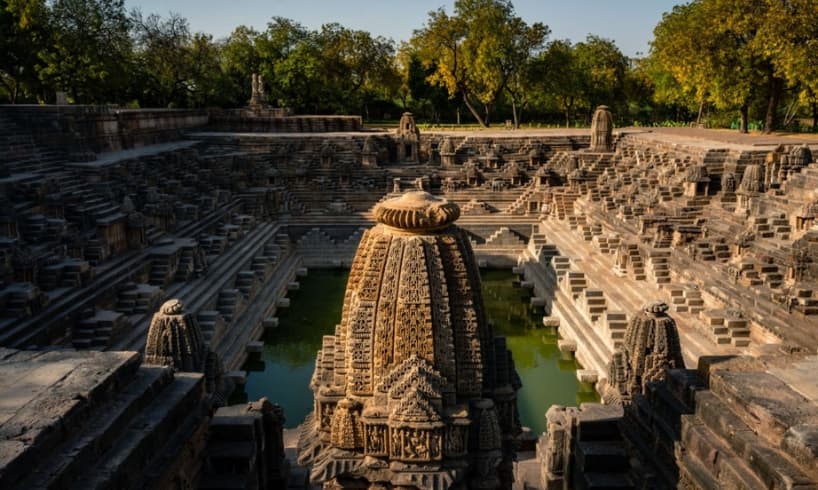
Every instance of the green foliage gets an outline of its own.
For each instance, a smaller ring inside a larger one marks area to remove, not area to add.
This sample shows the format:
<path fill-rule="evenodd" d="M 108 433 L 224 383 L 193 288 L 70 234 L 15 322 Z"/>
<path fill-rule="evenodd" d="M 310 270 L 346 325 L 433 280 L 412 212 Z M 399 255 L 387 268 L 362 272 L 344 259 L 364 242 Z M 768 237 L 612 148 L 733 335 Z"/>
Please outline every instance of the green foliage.
<path fill-rule="evenodd" d="M 130 35 L 130 22 L 124 8 L 124 0 L 55 0 L 51 5 L 47 23 L 49 33 L 48 44 L 39 53 L 40 62 L 37 67 L 40 79 L 50 86 L 68 93 L 75 102 L 96 103 L 120 100 L 125 94 L 129 78 L 129 68 L 132 62 L 132 45 Z"/>
<path fill-rule="evenodd" d="M 516 105 L 524 96 L 528 87 L 526 71 L 533 56 L 542 45 L 549 31 L 547 27 L 539 23 L 529 26 L 515 14 L 512 4 L 505 0 L 457 0 L 454 5 L 454 11 L 451 16 L 442 8 L 431 12 L 424 27 L 416 31 L 410 43 L 419 59 L 430 72 L 427 79 L 430 83 L 445 89 L 452 98 L 459 97 L 478 123 L 482 126 L 489 126 L 492 110 L 505 89 Z"/>
<path fill-rule="evenodd" d="M 292 20 L 276 17 L 269 23 L 266 31 L 259 33 L 242 25 L 224 42 L 224 68 L 233 84 L 241 94 L 240 100 L 249 100 L 249 81 L 252 73 L 262 73 L 269 99 L 278 105 L 292 107 L 297 111 L 317 113 L 349 112 L 354 113 L 365 112 L 373 101 L 384 98 L 391 99 L 398 91 L 400 82 L 394 62 L 394 47 L 392 41 L 379 37 L 373 37 L 367 32 L 348 29 L 338 24 L 327 24 L 317 31 L 310 31 Z"/>
<path fill-rule="evenodd" d="M 136 75 L 140 81 L 138 97 L 149 106 L 160 107 L 179 107 L 187 105 L 190 73 L 191 66 L 189 52 L 191 45 L 191 36 L 187 20 L 178 14 L 172 13 L 165 20 L 154 13 L 144 18 L 140 11 L 135 11 L 132 16 L 137 64 Z"/>
<path fill-rule="evenodd" d="M 301 113 L 357 113 L 370 120 L 397 116 L 403 109 L 415 112 L 417 119 L 439 126 L 469 112 L 480 127 L 488 126 L 494 120 L 511 119 L 517 128 L 534 118 L 549 125 L 586 126 L 597 104 L 610 105 L 619 124 L 655 125 L 698 118 L 702 123 L 730 125 L 739 117 L 741 127 L 748 128 L 751 120 L 762 120 L 764 129 L 773 130 L 780 120 L 793 129 L 809 116 L 818 129 L 818 0 L 760 0 L 752 3 L 733 0 L 693 0 L 668 12 L 656 27 L 649 57 L 638 60 L 627 59 L 612 41 L 591 35 L 576 44 L 566 40 L 547 40 L 551 30 L 542 22 L 527 23 L 517 15 L 510 0 L 456 0 L 450 12 L 443 8 L 430 12 L 425 23 L 397 51 L 394 41 L 332 23 L 313 30 L 289 19 L 274 16 L 262 31 L 240 25 L 224 40 L 191 31 L 186 19 L 175 13 L 165 17 L 124 12 L 124 0 L 0 0 L 0 102 L 51 102 L 56 91 L 65 91 L 75 103 L 110 103 L 133 107 L 242 107 L 249 101 L 251 75 L 262 74 L 268 99 L 273 105 L 290 107 Z"/>
<path fill-rule="evenodd" d="M 811 0 L 739 2 L 732 0 L 694 0 L 688 4 L 676 7 L 666 15 L 655 29 L 650 58 L 657 99 L 678 102 L 696 100 L 700 105 L 711 104 L 717 109 L 740 112 L 742 130 L 747 130 L 751 113 L 764 114 L 765 131 L 773 131 L 778 123 L 781 102 L 788 98 L 796 105 L 790 105 L 789 113 L 795 116 L 797 102 L 809 103 L 818 88 L 818 56 L 815 49 L 818 45 L 818 27 L 815 21 L 818 10 L 818 0 Z"/>
<path fill-rule="evenodd" d="M 610 105 L 621 118 L 627 114 L 629 105 L 626 98 L 630 71 L 629 62 L 613 42 L 594 36 L 589 36 L 585 41 L 575 44 L 565 40 L 555 40 L 549 43 L 532 64 L 532 72 L 538 81 L 533 85 L 535 105 L 547 111 L 560 113 L 566 127 L 578 124 L 588 124 L 596 106 L 603 104 Z M 636 80 L 634 80 L 633 93 L 636 94 Z"/>
<path fill-rule="evenodd" d="M 4 53 L 0 58 L 0 101 L 4 97 L 12 103 L 19 101 L 35 101 L 40 97 L 41 85 L 37 74 L 38 54 L 47 46 L 48 36 L 45 0 L 0 0 L 0 53 Z"/>

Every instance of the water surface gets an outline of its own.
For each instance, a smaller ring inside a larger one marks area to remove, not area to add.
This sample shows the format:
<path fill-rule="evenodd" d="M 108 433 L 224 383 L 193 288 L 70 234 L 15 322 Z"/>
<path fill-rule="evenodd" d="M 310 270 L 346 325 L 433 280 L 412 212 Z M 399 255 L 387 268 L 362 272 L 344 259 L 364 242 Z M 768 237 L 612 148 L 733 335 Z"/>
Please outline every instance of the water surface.
<path fill-rule="evenodd" d="M 308 386 L 314 367 L 316 353 L 320 349 L 322 336 L 333 333 L 335 325 L 340 321 L 344 292 L 348 275 L 348 270 L 316 270 L 310 270 L 308 276 L 300 279 L 300 290 L 290 294 L 291 306 L 280 317 L 279 327 L 265 336 L 265 347 L 260 360 L 249 361 L 245 367 L 250 371 L 244 393 L 233 401 L 254 400 L 264 396 L 284 407 L 288 427 L 298 426 L 312 409 L 312 394 Z M 551 404 L 574 405 L 588 401 L 599 401 L 592 387 L 578 383 L 575 376 L 577 365 L 573 360 L 563 358 L 557 348 L 557 333 L 541 328 L 542 314 L 535 315 L 530 312 L 528 293 L 513 284 L 515 276 L 508 270 L 482 270 L 481 274 L 483 295 L 487 317 L 496 334 L 505 336 L 523 384 L 518 396 L 518 405 L 522 423 L 537 432 L 545 431 L 544 413 Z"/>

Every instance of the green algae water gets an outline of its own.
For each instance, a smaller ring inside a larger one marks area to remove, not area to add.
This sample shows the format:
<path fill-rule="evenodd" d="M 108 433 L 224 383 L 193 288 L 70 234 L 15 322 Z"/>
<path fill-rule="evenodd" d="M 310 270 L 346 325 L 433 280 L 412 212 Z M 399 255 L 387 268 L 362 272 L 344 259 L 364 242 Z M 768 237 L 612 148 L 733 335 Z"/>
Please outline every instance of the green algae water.
<path fill-rule="evenodd" d="M 322 344 L 322 336 L 334 334 L 335 325 L 340 322 L 344 295 L 349 271 L 344 269 L 310 269 L 307 276 L 299 279 L 300 290 L 287 293 L 291 303 L 290 307 L 279 310 L 279 324 L 276 329 L 266 334 L 263 340 L 265 344 L 260 360 L 248 361 L 244 368 L 248 370 L 247 382 L 244 389 L 246 398 L 239 394 L 241 401 L 256 400 L 263 396 L 283 407 L 286 419 L 286 427 L 291 428 L 300 425 L 306 416 L 313 408 L 313 397 L 309 384 L 314 369 L 316 355 Z"/>
<path fill-rule="evenodd" d="M 334 333 L 334 325 L 340 322 L 343 299 L 348 274 L 347 270 L 314 270 L 309 271 L 308 276 L 300 279 L 300 290 L 290 293 L 291 306 L 280 314 L 278 328 L 264 336 L 265 346 L 261 358 L 249 361 L 245 366 L 249 373 L 243 393 L 238 393 L 232 402 L 255 400 L 263 396 L 284 407 L 288 428 L 297 427 L 312 409 L 312 394 L 308 385 L 313 372 L 316 353 L 321 348 L 322 336 Z M 537 433 L 545 430 L 544 413 L 551 404 L 574 405 L 588 401 L 599 401 L 592 387 L 581 385 L 575 378 L 576 362 L 562 358 L 557 346 L 557 334 L 541 327 L 541 315 L 530 314 L 529 297 L 525 291 L 513 285 L 515 276 L 508 270 L 482 270 L 481 274 L 483 296 L 486 314 L 497 335 L 505 336 L 523 385 L 518 395 L 518 405 L 522 423 Z"/>
<path fill-rule="evenodd" d="M 545 413 L 552 404 L 572 406 L 585 402 L 599 401 L 598 396 L 592 386 L 580 383 L 576 378 L 575 372 L 579 367 L 575 360 L 564 358 L 557 348 L 558 333 L 542 327 L 542 315 L 532 315 L 529 304 L 530 296 L 526 291 L 513 285 L 516 276 L 507 270 L 481 270 L 482 293 L 487 320 L 493 327 L 495 335 L 507 337 L 507 346 L 512 352 L 515 365 L 523 385 L 518 395 L 518 409 L 522 424 L 529 427 L 537 434 L 546 430 Z"/>

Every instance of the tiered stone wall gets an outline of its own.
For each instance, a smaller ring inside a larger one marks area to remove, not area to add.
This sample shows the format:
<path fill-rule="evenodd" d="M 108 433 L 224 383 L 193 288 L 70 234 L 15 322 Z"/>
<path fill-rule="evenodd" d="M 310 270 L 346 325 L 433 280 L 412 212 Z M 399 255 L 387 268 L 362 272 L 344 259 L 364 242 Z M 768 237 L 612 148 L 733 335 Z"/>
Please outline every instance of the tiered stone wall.
<path fill-rule="evenodd" d="M 58 106 L 4 105 L 0 107 L 0 117 L 9 118 L 30 132 L 38 145 L 50 148 L 60 148 L 67 151 L 73 160 L 94 159 L 92 154 L 138 147 L 180 139 L 183 131 L 203 126 L 209 121 L 207 111 L 197 110 L 154 109 L 119 109 L 108 106 L 92 106 L 80 105 Z"/>
<path fill-rule="evenodd" d="M 357 132 L 363 130 L 363 124 L 360 116 L 310 116 L 296 115 L 292 116 L 275 114 L 268 115 L 264 114 L 248 114 L 244 111 L 211 111 L 208 128 L 215 131 L 245 132 L 284 133 L 320 133 L 343 132 Z"/>

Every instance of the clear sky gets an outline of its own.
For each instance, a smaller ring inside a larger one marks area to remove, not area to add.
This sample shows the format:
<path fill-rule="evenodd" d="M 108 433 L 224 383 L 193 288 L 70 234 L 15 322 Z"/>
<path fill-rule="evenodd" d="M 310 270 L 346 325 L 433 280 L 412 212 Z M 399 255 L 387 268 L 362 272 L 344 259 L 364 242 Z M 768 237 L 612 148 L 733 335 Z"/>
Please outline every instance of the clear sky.
<path fill-rule="evenodd" d="M 188 19 L 192 30 L 210 33 L 217 38 L 227 37 L 235 26 L 245 24 L 262 30 L 270 18 L 278 16 L 294 19 L 309 28 L 316 29 L 325 23 L 337 22 L 349 28 L 360 29 L 398 41 L 407 40 L 411 35 L 413 30 L 422 27 L 429 11 L 444 6 L 449 13 L 454 1 L 436 0 L 183 0 L 125 0 L 128 8 L 140 7 L 144 14 L 155 13 L 165 16 L 173 10 Z M 550 39 L 569 39 L 575 42 L 583 39 L 590 33 L 614 40 L 623 52 L 629 56 L 647 52 L 653 29 L 664 13 L 684 0 L 512 0 L 517 14 L 529 23 L 544 22 L 553 30 Z"/>

